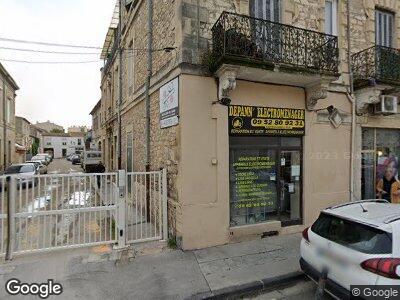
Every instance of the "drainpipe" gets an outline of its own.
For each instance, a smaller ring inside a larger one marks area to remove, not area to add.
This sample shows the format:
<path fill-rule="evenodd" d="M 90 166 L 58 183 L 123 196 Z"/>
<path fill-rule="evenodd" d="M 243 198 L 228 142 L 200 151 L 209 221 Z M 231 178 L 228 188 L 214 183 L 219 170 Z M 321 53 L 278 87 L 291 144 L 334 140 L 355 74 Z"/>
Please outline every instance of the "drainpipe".
<path fill-rule="evenodd" d="M 118 170 L 121 170 L 121 165 L 122 149 L 121 150 L 122 141 L 121 143 L 122 137 L 122 130 L 121 117 L 122 95 L 122 86 L 123 70 L 122 66 L 123 62 L 122 56 L 123 52 L 122 45 L 122 11 L 123 7 L 122 4 L 122 0 L 119 0 L 119 22 L 118 35 L 119 57 L 119 89 L 118 112 L 118 130 L 117 134 L 118 138 L 117 149 L 118 149 L 117 154 L 117 162 L 118 160 L 117 166 Z"/>
<path fill-rule="evenodd" d="M 3 168 L 4 172 L 6 169 L 6 160 L 7 156 L 6 152 L 7 148 L 6 137 L 7 139 L 6 132 L 6 128 L 7 124 L 6 119 L 6 85 L 4 79 L 3 80 L 3 157 L 4 161 Z"/>
<path fill-rule="evenodd" d="M 147 35 L 148 35 L 147 58 L 147 77 L 145 89 L 145 96 L 146 118 L 146 171 L 149 172 L 150 170 L 150 124 L 150 88 L 152 73 L 152 61 L 153 31 L 153 0 L 147 0 L 148 16 Z M 150 177 L 146 182 L 146 204 L 147 212 L 146 216 L 148 220 L 150 217 Z"/>
<path fill-rule="evenodd" d="M 348 67 L 349 79 L 350 93 L 346 94 L 352 106 L 352 110 L 351 117 L 352 115 L 351 134 L 351 140 L 350 163 L 350 201 L 354 201 L 354 165 L 355 158 L 354 158 L 356 150 L 355 147 L 356 122 L 356 100 L 354 96 L 354 92 L 353 75 L 351 60 L 351 42 L 350 33 L 351 35 L 350 26 L 351 26 L 350 21 L 350 0 L 347 0 L 346 6 L 347 14 L 347 53 Z"/>
<path fill-rule="evenodd" d="M 150 86 L 152 74 L 152 55 L 153 33 L 153 0 L 147 0 L 148 16 L 147 35 L 148 33 L 147 59 L 148 57 L 147 64 L 147 77 L 145 89 L 145 96 L 146 118 L 146 171 L 150 171 Z"/>

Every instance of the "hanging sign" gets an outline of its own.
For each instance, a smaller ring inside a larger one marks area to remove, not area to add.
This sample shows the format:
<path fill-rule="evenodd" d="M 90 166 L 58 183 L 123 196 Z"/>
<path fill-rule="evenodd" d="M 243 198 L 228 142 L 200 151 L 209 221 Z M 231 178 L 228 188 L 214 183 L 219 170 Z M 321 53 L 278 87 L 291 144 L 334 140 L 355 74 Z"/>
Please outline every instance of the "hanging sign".
<path fill-rule="evenodd" d="M 165 128 L 177 125 L 179 122 L 179 79 L 175 78 L 160 88 L 160 124 L 161 128 Z"/>
<path fill-rule="evenodd" d="M 305 134 L 305 109 L 280 108 L 247 106 L 243 105 L 229 105 L 229 134 L 232 136 L 300 136 Z"/>

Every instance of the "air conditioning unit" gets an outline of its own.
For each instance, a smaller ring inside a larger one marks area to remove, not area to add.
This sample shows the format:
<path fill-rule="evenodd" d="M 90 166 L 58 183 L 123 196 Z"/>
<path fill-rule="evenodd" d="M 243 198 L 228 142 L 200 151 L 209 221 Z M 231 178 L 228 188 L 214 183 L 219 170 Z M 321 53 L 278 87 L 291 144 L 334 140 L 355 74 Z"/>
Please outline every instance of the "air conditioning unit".
<path fill-rule="evenodd" d="M 374 113 L 377 114 L 385 114 L 383 115 L 396 114 L 398 111 L 398 100 L 396 96 L 385 95 L 381 95 L 383 96 L 380 96 L 380 102 L 375 104 L 374 107 Z"/>

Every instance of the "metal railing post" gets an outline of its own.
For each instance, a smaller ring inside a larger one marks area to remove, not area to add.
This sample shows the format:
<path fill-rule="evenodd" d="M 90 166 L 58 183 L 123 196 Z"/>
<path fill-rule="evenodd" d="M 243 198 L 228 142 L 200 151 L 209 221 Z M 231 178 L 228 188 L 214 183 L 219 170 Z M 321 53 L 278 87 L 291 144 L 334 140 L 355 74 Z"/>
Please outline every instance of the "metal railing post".
<path fill-rule="evenodd" d="M 167 208 L 168 204 L 167 185 L 167 171 L 165 167 L 162 171 L 162 214 L 163 220 L 163 240 L 167 240 L 168 238 L 168 210 Z"/>
<path fill-rule="evenodd" d="M 9 176 L 7 182 L 8 180 L 8 185 L 7 189 L 8 193 L 7 216 L 8 224 L 7 235 L 8 235 L 7 239 L 8 243 L 7 242 L 6 260 L 11 260 L 13 252 L 15 235 L 15 214 L 16 192 L 16 186 L 17 182 L 15 177 L 13 176 Z"/>
<path fill-rule="evenodd" d="M 126 239 L 125 235 L 126 227 L 126 219 L 125 221 L 126 215 L 126 177 L 127 175 L 125 170 L 118 170 L 118 184 L 117 188 L 118 192 L 117 199 L 117 219 L 116 217 L 117 225 L 117 231 L 118 237 L 117 239 L 118 245 L 116 248 L 126 248 Z"/>

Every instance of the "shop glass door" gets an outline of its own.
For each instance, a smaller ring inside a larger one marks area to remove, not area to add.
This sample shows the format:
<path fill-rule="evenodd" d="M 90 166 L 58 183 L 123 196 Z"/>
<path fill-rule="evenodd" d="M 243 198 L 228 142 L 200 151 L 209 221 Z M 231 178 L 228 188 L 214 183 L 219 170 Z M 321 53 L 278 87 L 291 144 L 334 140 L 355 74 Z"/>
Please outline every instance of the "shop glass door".
<path fill-rule="evenodd" d="M 281 150 L 279 161 L 280 165 L 279 172 L 279 198 L 277 210 L 278 215 L 283 225 L 289 225 L 294 223 L 298 223 L 301 219 L 301 213 L 300 215 L 301 207 L 300 208 L 301 200 L 301 150 Z"/>

